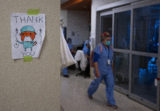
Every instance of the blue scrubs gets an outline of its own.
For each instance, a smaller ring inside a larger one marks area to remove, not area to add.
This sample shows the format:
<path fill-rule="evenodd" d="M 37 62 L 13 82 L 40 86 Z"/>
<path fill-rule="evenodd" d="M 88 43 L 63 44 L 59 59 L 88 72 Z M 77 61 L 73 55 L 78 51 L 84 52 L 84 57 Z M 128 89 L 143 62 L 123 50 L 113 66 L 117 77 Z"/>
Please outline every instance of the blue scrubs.
<path fill-rule="evenodd" d="M 82 49 L 84 53 L 84 54 L 89 56 L 90 54 L 90 50 L 87 46 L 88 43 L 89 45 L 89 40 L 86 40 L 83 46 L 83 49 Z"/>
<path fill-rule="evenodd" d="M 71 43 L 68 43 L 68 46 L 71 51 L 72 49 L 73 48 Z"/>
<path fill-rule="evenodd" d="M 25 50 L 25 52 L 27 48 L 30 48 L 32 52 L 32 48 L 34 45 L 34 41 L 22 41 L 24 42 L 17 41 L 18 43 L 23 44 Z"/>
<path fill-rule="evenodd" d="M 68 73 L 67 66 L 65 69 L 64 67 L 62 71 L 64 76 L 68 75 Z"/>
<path fill-rule="evenodd" d="M 114 97 L 114 79 L 112 69 L 113 51 L 111 47 L 107 48 L 101 43 L 101 44 L 96 47 L 94 51 L 93 60 L 93 62 L 98 62 L 98 68 L 100 73 L 100 77 L 93 80 L 90 85 L 88 89 L 88 95 L 91 96 L 95 93 L 98 88 L 100 83 L 101 83 L 102 80 L 104 80 L 106 88 L 106 96 L 109 104 L 116 105 Z M 107 61 L 109 60 L 110 62 Z"/>

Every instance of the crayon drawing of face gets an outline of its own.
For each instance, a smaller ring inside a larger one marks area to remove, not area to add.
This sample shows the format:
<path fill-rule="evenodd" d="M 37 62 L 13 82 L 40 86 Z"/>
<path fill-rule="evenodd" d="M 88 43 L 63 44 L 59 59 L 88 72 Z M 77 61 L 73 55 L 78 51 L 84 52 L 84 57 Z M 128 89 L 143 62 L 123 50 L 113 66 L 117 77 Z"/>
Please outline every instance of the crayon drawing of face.
<path fill-rule="evenodd" d="M 38 42 L 34 41 L 36 34 L 35 29 L 31 26 L 25 26 L 21 28 L 21 33 L 20 34 L 21 38 L 21 42 L 17 40 L 17 42 L 23 45 L 25 51 L 28 49 L 26 48 L 30 48 L 31 52 L 32 51 L 32 47 L 36 45 L 37 43 Z"/>
<path fill-rule="evenodd" d="M 36 33 L 35 32 L 27 31 L 26 32 L 22 32 L 20 35 L 21 37 L 21 41 L 33 41 L 35 38 Z"/>

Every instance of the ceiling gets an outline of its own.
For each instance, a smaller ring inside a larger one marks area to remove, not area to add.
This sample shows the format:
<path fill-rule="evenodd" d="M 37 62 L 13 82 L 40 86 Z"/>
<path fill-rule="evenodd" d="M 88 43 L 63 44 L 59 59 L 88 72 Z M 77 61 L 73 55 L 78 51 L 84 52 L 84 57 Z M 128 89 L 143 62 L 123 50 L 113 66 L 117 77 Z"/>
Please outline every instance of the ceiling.
<path fill-rule="evenodd" d="M 83 10 L 90 11 L 91 7 L 91 0 L 69 0 L 61 4 L 61 9 L 70 10 Z"/>

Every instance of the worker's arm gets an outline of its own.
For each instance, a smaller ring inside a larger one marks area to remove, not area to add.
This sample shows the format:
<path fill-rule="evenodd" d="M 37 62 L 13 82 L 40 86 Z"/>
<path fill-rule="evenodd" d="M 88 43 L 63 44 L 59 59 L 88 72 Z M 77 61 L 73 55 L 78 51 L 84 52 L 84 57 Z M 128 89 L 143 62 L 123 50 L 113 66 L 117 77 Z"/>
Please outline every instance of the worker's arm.
<path fill-rule="evenodd" d="M 100 74 L 98 66 L 98 60 L 100 56 L 99 53 L 94 52 L 93 57 L 93 61 L 96 75 L 97 78 L 101 77 L 100 76 Z"/>
<path fill-rule="evenodd" d="M 90 66 L 93 67 L 94 67 L 93 58 L 93 53 L 95 52 L 91 51 L 90 56 Z"/>
<path fill-rule="evenodd" d="M 96 62 L 94 62 L 95 73 L 97 73 L 95 75 L 98 79 L 100 76 L 100 74 L 98 68 L 98 63 Z"/>

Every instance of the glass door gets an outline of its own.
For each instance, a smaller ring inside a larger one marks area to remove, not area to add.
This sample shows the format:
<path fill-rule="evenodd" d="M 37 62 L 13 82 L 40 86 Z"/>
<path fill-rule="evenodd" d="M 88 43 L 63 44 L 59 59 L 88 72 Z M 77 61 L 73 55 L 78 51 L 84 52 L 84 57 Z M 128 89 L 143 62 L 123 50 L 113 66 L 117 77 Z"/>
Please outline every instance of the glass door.
<path fill-rule="evenodd" d="M 129 59 L 130 43 L 130 35 L 131 19 L 131 12 L 130 10 L 122 12 L 116 13 L 115 12 L 114 23 L 114 47 L 115 51 L 114 56 L 114 66 L 115 82 L 116 85 L 126 90 L 129 90 Z"/>
<path fill-rule="evenodd" d="M 154 109 L 160 110 L 160 82 L 156 87 L 154 82 L 156 78 L 160 77 L 160 72 L 157 71 L 160 69 L 160 63 L 157 62 L 160 61 L 160 23 L 160 1 L 155 3 L 148 2 L 144 3 L 137 3 L 133 5 L 129 5 L 124 7 L 114 8 L 113 7 L 112 12 L 100 12 L 100 33 L 104 32 L 110 32 L 113 38 L 114 60 L 114 68 L 113 73 L 114 71 L 116 89 L 121 92 L 127 94 L 132 98 Z M 100 34 L 98 38 L 100 43 Z"/>
<path fill-rule="evenodd" d="M 131 92 L 155 104 L 157 103 L 157 88 L 154 84 L 154 80 L 157 78 L 158 74 L 158 58 L 159 38 L 159 34 L 160 14 L 160 5 L 151 5 L 153 6 L 148 6 L 134 9 L 134 14 L 133 12 L 134 20 L 133 18 L 134 23 L 133 27 L 133 39 L 132 43 L 133 51 L 135 51 L 135 52 L 132 56 L 132 88 Z"/>
<path fill-rule="evenodd" d="M 101 40 L 100 39 L 100 35 L 104 32 L 109 32 L 112 36 L 112 23 L 113 25 L 112 18 L 113 20 L 112 12 L 108 12 L 110 13 L 102 13 L 100 19 L 100 33 L 98 37 L 97 36 L 98 42 L 99 44 Z"/>
<path fill-rule="evenodd" d="M 108 33 L 112 34 L 112 15 L 110 14 L 111 15 L 106 15 L 101 17 L 101 25 L 102 23 L 101 28 L 101 33 L 106 32 L 110 32 Z"/>

